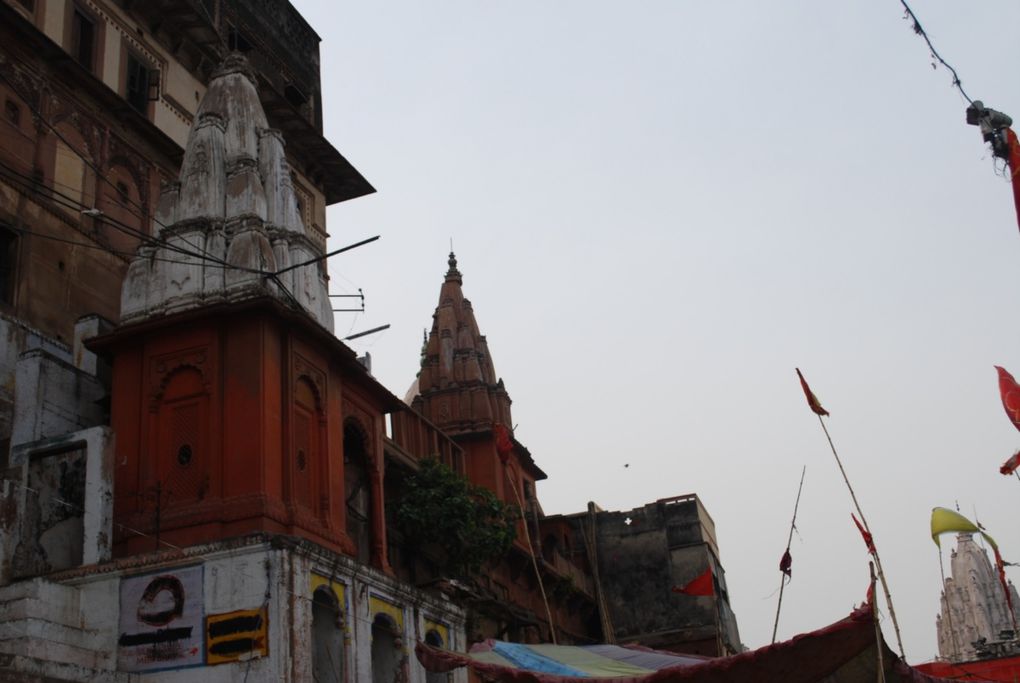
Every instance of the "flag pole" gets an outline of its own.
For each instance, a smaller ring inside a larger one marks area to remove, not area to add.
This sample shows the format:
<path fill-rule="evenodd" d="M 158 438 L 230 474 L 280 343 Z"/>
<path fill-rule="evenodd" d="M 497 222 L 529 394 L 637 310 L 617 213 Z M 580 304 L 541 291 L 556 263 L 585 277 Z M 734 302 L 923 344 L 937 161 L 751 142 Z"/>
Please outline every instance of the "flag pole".
<path fill-rule="evenodd" d="M 548 622 L 552 644 L 557 645 L 556 629 L 537 559 L 534 546 L 531 540 L 527 511 L 517 484 L 511 476 L 509 465 L 509 456 L 514 450 L 514 443 L 511 435 L 507 428 L 498 421 L 492 424 L 492 432 L 495 442 L 496 452 L 503 466 L 503 470 L 509 486 L 513 492 L 520 511 L 524 530 L 525 540 L 540 591 Z M 536 517 L 536 527 L 538 522 Z"/>
<path fill-rule="evenodd" d="M 514 491 L 516 500 L 521 511 L 523 527 L 525 534 L 525 541 L 527 544 L 544 606 L 550 630 L 550 637 L 554 645 L 558 643 L 554 623 L 540 570 L 538 565 L 534 547 L 531 540 L 527 515 L 520 493 L 517 489 L 516 484 L 511 477 L 508 466 L 504 463 L 504 472 L 510 488 Z"/>
<path fill-rule="evenodd" d="M 956 635 L 951 616 L 952 609 L 949 603 L 949 598 L 946 586 L 943 558 L 941 552 L 941 548 L 939 545 L 938 550 L 941 577 L 942 581 L 942 594 L 945 598 L 946 604 L 946 611 L 953 649 L 953 656 L 959 657 L 959 647 L 957 643 Z"/>
<path fill-rule="evenodd" d="M 795 523 L 800 500 L 804 477 L 806 470 L 806 464 L 802 469 L 802 473 L 801 477 L 790 527 L 787 546 L 783 557 L 786 558 L 789 554 L 792 538 L 795 528 Z M 781 568 L 781 582 L 773 633 L 771 643 L 775 644 L 784 589 L 786 582 L 786 571 Z"/>
<path fill-rule="evenodd" d="M 877 665 L 878 669 L 876 680 L 877 683 L 885 683 L 885 673 L 882 650 L 881 628 L 879 624 L 877 612 L 874 608 L 874 603 L 872 599 L 872 613 L 876 636 Z M 870 576 L 870 589 L 869 594 L 873 596 L 876 576 L 874 563 L 869 562 Z"/>
<path fill-rule="evenodd" d="M 871 552 L 874 558 L 877 576 L 882 585 L 890 615 L 894 628 L 901 657 L 906 661 L 906 659 L 899 628 L 886 578 L 884 574 L 876 546 L 872 542 Z M 850 483 L 840 458 L 821 415 L 816 413 L 820 424 L 825 434 L 842 476 L 847 487 L 856 510 L 866 531 L 871 534 L 869 525 L 858 502 L 854 491 Z"/>

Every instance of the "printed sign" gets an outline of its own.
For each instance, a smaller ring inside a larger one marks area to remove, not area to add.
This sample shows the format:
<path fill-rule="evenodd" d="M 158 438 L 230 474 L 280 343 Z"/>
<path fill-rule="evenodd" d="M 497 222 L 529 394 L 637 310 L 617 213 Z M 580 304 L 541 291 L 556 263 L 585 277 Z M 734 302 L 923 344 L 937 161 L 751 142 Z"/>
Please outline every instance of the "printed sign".
<path fill-rule="evenodd" d="M 177 568 L 159 573 L 123 578 L 120 587 L 120 636 L 118 642 L 118 660 L 120 670 L 134 672 L 202 665 L 204 652 L 203 637 L 203 568 L 198 566 Z"/>
<path fill-rule="evenodd" d="M 207 649 L 207 661 L 209 665 L 241 661 L 253 658 L 268 656 L 268 613 L 266 608 L 243 610 L 209 616 L 206 621 Z"/>

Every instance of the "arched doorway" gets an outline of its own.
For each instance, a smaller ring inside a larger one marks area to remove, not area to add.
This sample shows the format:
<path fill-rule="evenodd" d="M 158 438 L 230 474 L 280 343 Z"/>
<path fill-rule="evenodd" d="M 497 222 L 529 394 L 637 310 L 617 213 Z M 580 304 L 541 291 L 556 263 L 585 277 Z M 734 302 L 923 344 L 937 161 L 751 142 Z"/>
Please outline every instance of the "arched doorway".
<path fill-rule="evenodd" d="M 317 683 L 343 683 L 343 640 L 341 608 L 334 593 L 322 585 L 313 593 L 311 630 L 312 642 L 312 668 L 313 680 Z"/>
<path fill-rule="evenodd" d="M 426 631 L 424 640 L 426 644 L 434 647 L 441 648 L 447 647 L 440 633 L 434 629 Z M 426 683 L 449 683 L 450 674 L 426 672 Z"/>
<path fill-rule="evenodd" d="M 398 629 L 392 618 L 384 614 L 377 614 L 372 625 L 372 643 L 371 647 L 372 663 L 372 683 L 393 683 L 397 681 L 403 661 L 402 643 Z"/>

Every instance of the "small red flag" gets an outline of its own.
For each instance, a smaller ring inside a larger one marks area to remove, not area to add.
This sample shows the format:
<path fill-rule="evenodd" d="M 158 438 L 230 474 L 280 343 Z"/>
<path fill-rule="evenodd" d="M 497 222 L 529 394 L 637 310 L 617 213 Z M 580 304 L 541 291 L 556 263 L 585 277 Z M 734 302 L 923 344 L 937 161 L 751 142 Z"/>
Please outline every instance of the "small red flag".
<path fill-rule="evenodd" d="M 1002 367 L 998 366 L 994 366 L 998 373 L 1000 394 L 1003 406 L 1009 418 L 1017 429 L 1020 430 L 1020 387 L 1012 375 Z"/>
<path fill-rule="evenodd" d="M 1015 208 L 1017 213 L 1018 226 L 1020 226 L 1020 143 L 1015 132 L 1010 128 L 1006 128 L 1006 135 L 1009 154 L 1008 159 L 1008 163 L 1011 173 L 1012 186 L 1014 197 Z"/>
<path fill-rule="evenodd" d="M 780 571 L 788 577 L 792 579 L 792 557 L 788 548 L 784 553 L 779 564 Z"/>
<path fill-rule="evenodd" d="M 1020 451 L 1016 451 L 1000 468 L 1000 473 L 1007 476 L 1013 473 L 1020 465 Z"/>
<path fill-rule="evenodd" d="M 851 516 L 861 535 L 866 545 L 868 552 L 872 554 L 876 553 L 872 535 L 868 532 L 858 520 L 855 515 L 851 514 Z"/>
<path fill-rule="evenodd" d="M 513 450 L 513 444 L 509 432 L 505 426 L 497 422 L 493 427 L 496 444 L 497 453 L 502 463 L 507 464 L 510 455 Z"/>
<path fill-rule="evenodd" d="M 813 412 L 820 416 L 828 416 L 829 412 L 823 408 L 817 398 L 810 389 L 800 370 L 796 369 L 800 382 L 810 408 Z"/>
<path fill-rule="evenodd" d="M 695 596 L 710 596 L 714 595 L 714 585 L 711 567 L 709 567 L 700 575 L 683 586 L 676 586 L 672 587 L 672 592 Z"/>

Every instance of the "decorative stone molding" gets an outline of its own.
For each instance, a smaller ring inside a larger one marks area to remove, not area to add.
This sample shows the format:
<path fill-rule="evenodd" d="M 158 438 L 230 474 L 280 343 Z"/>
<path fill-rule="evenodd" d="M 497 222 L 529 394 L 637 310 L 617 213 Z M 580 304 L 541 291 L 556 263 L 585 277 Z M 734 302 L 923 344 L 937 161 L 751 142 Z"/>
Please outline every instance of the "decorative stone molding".
<path fill-rule="evenodd" d="M 193 369 L 199 372 L 202 377 L 203 386 L 206 393 L 211 393 L 211 382 L 207 366 L 209 347 L 199 347 L 157 357 L 153 362 L 149 372 L 150 400 L 150 412 L 157 412 L 167 387 L 175 374 L 187 369 Z"/>

